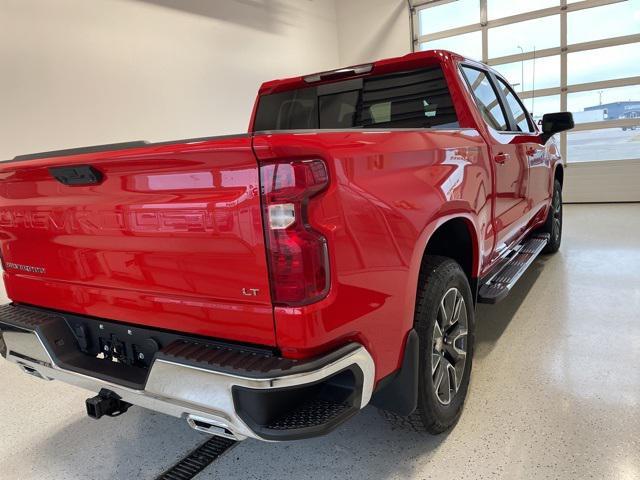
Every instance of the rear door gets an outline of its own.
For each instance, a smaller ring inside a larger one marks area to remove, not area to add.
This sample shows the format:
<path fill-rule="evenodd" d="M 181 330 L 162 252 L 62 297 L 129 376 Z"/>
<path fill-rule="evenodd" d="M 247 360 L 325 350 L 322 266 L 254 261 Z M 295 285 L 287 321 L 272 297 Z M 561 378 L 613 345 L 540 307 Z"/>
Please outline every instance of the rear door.
<path fill-rule="evenodd" d="M 494 165 L 494 227 L 496 234 L 496 244 L 494 257 L 502 254 L 517 238 L 522 231 L 523 219 L 528 208 L 527 196 L 528 180 L 528 166 L 521 154 L 519 145 L 514 140 L 514 135 L 510 131 L 509 118 L 496 87 L 489 72 L 475 66 L 462 65 L 461 70 L 478 108 L 488 127 L 489 135 L 487 139 L 490 156 Z"/>
<path fill-rule="evenodd" d="M 274 331 L 261 217 L 258 166 L 252 151 L 250 136 L 228 137 L 151 145 L 114 151 L 104 151 L 0 163 L 0 237 L 8 296 L 14 301 L 53 309 L 171 330 L 251 343 L 275 345 Z M 91 182 L 91 171 L 100 177 Z"/>

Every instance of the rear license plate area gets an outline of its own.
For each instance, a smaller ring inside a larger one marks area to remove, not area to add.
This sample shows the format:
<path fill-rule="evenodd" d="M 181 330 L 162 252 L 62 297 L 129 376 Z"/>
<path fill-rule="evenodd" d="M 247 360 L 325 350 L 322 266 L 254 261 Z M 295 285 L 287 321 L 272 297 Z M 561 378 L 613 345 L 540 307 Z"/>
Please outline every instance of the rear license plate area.
<path fill-rule="evenodd" d="M 154 338 L 151 331 L 123 325 L 115 324 L 109 322 L 91 321 L 86 322 L 74 319 L 69 321 L 70 327 L 76 339 L 82 353 L 104 361 L 143 368 L 149 368 L 157 351 L 161 348 L 158 339 Z"/>

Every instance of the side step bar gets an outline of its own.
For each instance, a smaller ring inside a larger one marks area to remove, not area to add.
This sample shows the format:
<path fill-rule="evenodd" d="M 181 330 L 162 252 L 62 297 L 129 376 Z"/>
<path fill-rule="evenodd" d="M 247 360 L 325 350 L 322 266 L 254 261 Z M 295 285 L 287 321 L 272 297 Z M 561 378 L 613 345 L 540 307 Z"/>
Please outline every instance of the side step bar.
<path fill-rule="evenodd" d="M 511 289 L 544 248 L 547 244 L 550 238 L 549 234 L 536 234 L 526 240 L 514 249 L 504 264 L 500 266 L 497 272 L 486 277 L 486 281 L 482 281 L 478 291 L 478 303 L 484 303 L 495 304 L 507 296 Z"/>

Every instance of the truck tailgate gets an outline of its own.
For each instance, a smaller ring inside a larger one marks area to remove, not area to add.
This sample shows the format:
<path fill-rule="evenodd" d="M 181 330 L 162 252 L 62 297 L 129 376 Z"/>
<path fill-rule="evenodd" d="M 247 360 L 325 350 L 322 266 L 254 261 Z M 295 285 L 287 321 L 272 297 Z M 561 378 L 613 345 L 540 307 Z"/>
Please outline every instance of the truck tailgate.
<path fill-rule="evenodd" d="M 0 164 L 0 235 L 7 292 L 12 301 L 136 324 L 242 342 L 276 345 L 261 217 L 258 165 L 251 149 L 251 137 L 243 135 L 163 144 L 151 144 L 116 150 L 103 151 L 12 161 Z M 91 185 L 91 171 L 99 178 Z"/>

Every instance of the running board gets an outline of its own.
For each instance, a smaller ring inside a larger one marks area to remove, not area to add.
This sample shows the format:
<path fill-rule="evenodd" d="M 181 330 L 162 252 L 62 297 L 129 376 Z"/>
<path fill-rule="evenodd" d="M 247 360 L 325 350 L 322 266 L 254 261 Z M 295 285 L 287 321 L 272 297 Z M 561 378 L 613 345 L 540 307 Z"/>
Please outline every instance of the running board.
<path fill-rule="evenodd" d="M 500 266 L 497 272 L 488 276 L 486 281 L 482 282 L 478 291 L 478 303 L 484 303 L 495 304 L 507 296 L 511 289 L 544 248 L 547 244 L 550 238 L 549 234 L 536 234 L 526 240 L 515 248 L 502 266 Z"/>

